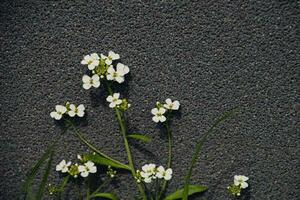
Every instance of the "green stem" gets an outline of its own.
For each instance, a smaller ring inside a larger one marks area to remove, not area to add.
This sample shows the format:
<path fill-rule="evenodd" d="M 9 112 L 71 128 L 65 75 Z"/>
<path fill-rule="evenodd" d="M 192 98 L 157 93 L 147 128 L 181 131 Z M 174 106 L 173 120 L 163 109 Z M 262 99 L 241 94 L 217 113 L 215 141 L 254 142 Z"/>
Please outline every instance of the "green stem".
<path fill-rule="evenodd" d="M 169 125 L 171 115 L 171 111 L 170 111 L 167 116 L 167 120 L 164 125 L 165 126 L 168 138 L 168 158 L 167 169 L 170 168 L 171 168 L 172 162 L 172 135 Z M 158 200 L 160 199 L 166 189 L 167 183 L 166 179 L 165 181 L 164 179 L 162 188 L 158 196 Z"/>
<path fill-rule="evenodd" d="M 71 127 L 78 138 L 92 150 L 98 154 L 117 163 L 123 165 L 123 164 L 116 160 L 101 152 L 97 149 L 89 142 L 84 138 L 82 134 L 75 126 L 72 121 L 68 120 L 66 120 L 71 126 Z"/>
<path fill-rule="evenodd" d="M 68 175 L 69 176 L 65 176 L 62 183 L 61 184 L 60 188 L 59 189 L 58 198 L 61 199 L 62 191 L 63 193 L 64 189 L 66 186 L 69 180 L 70 176 Z"/>
<path fill-rule="evenodd" d="M 136 177 L 136 172 L 134 166 L 134 164 L 131 151 L 130 148 L 127 138 L 126 133 L 126 128 L 125 123 L 122 117 L 121 111 L 117 108 L 114 108 L 115 112 L 120 129 L 124 143 L 128 159 L 130 169 L 133 177 Z M 135 181 L 140 192 L 143 197 L 143 200 L 147 200 L 147 198 L 144 189 L 141 184 L 140 184 Z M 110 95 L 113 95 L 113 92 L 109 84 L 109 83 L 106 82 L 107 88 Z"/>
<path fill-rule="evenodd" d="M 207 132 L 201 137 L 197 143 L 195 152 L 194 153 L 192 159 L 191 164 L 185 177 L 185 182 L 184 187 L 183 196 L 182 200 L 188 200 L 188 195 L 190 179 L 192 174 L 192 171 L 196 163 L 200 152 L 204 143 L 209 135 L 214 132 L 214 131 L 217 126 L 228 118 L 234 115 L 239 109 L 233 109 L 232 111 L 226 112 L 220 117 L 218 118 L 217 119 Z"/>
<path fill-rule="evenodd" d="M 90 195 L 90 198 L 93 198 L 94 196 L 95 195 L 102 189 L 110 183 L 112 179 L 110 178 L 106 179 L 94 192 Z"/>

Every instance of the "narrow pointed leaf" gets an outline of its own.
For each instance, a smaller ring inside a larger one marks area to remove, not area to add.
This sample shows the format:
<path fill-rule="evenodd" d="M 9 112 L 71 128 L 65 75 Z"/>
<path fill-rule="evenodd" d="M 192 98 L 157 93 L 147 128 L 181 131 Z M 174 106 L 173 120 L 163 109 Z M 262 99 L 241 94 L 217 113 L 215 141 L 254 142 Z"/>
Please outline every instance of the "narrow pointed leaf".
<path fill-rule="evenodd" d="M 36 200 L 41 200 L 43 196 L 45 188 L 46 188 L 47 181 L 50 173 L 50 171 L 52 164 L 54 151 L 51 151 L 50 157 L 47 165 L 41 182 L 39 188 L 38 192 L 36 196 Z"/>
<path fill-rule="evenodd" d="M 195 165 L 198 158 L 203 145 L 209 135 L 214 132 L 216 127 L 221 123 L 227 119 L 235 114 L 238 110 L 239 109 L 234 109 L 234 110 L 224 113 L 221 117 L 217 118 L 214 123 L 210 128 L 199 140 L 196 146 L 195 152 L 194 152 L 192 160 L 189 168 L 185 177 L 185 181 L 183 195 L 182 199 L 185 200 L 187 200 L 188 199 L 189 189 L 190 178 L 192 174 L 192 171 Z"/>
<path fill-rule="evenodd" d="M 188 196 L 196 193 L 200 193 L 206 191 L 208 188 L 206 186 L 198 185 L 190 185 L 189 184 L 188 189 L 189 187 Z M 183 190 L 183 188 L 181 189 L 176 191 L 165 198 L 165 200 L 169 200 L 182 199 L 183 195 L 184 188 Z"/>
<path fill-rule="evenodd" d="M 142 141 L 147 143 L 151 141 L 151 138 L 147 136 L 139 134 L 130 134 L 132 135 L 128 135 L 127 137 Z"/>
<path fill-rule="evenodd" d="M 89 160 L 97 164 L 108 166 L 112 166 L 113 167 L 122 169 L 131 170 L 129 166 L 121 163 L 117 161 L 109 159 L 109 158 L 102 157 L 101 155 L 95 154 L 96 155 L 90 154 L 86 154 L 88 155 L 84 155 L 84 159 L 87 160 Z"/>
<path fill-rule="evenodd" d="M 114 200 L 119 200 L 119 199 L 115 194 L 109 193 L 98 193 L 91 196 L 94 197 L 98 197 Z"/>

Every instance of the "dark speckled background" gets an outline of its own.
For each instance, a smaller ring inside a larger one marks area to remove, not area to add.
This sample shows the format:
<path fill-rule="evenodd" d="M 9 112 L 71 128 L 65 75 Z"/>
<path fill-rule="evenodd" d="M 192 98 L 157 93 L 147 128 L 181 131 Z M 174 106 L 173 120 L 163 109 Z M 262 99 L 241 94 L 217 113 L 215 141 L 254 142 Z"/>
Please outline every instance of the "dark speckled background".
<path fill-rule="evenodd" d="M 206 142 L 193 176 L 192 182 L 209 186 L 209 191 L 193 199 L 222 200 L 230 199 L 225 188 L 233 181 L 233 174 L 243 174 L 249 176 L 250 189 L 245 199 L 268 200 L 299 200 L 300 183 L 299 174 L 299 129 L 297 108 L 299 104 L 298 58 L 299 42 L 296 31 L 298 5 L 297 1 L 278 0 L 266 1 L 232 1 L 228 0 L 208 1 L 182 1 L 168 0 L 151 2 L 142 0 L 138 1 L 19 1 L 1 1 L 0 6 L 1 32 L 0 36 L 1 46 L 1 168 L 0 195 L 2 200 L 15 200 L 26 174 L 60 130 L 49 115 L 55 105 L 69 100 L 75 103 L 84 103 L 88 109 L 87 124 L 80 127 L 90 141 L 105 152 L 122 161 L 127 161 L 123 145 L 113 113 L 103 101 L 103 94 L 101 90 L 86 91 L 82 89 L 81 78 L 87 69 L 79 64 L 83 56 L 93 52 L 105 53 L 109 50 L 113 50 L 121 55 L 123 62 L 131 68 L 131 79 L 126 87 L 120 87 L 119 92 L 126 95 L 133 105 L 128 114 L 130 130 L 153 136 L 153 141 L 142 149 L 140 144 L 133 144 L 137 166 L 150 162 L 161 164 L 166 162 L 165 137 L 151 120 L 150 110 L 158 100 L 162 101 L 168 97 L 179 99 L 182 106 L 181 115 L 173 120 L 174 143 L 174 177 L 169 188 L 171 192 L 183 185 L 183 176 L 191 158 L 189 152 L 193 151 L 196 141 L 220 113 L 237 106 L 242 107 L 240 115 L 225 123 Z M 75 160 L 77 154 L 88 150 L 69 132 L 60 143 L 55 160 L 55 164 L 63 158 Z M 127 200 L 134 199 L 134 185 L 128 175 L 122 175 L 111 189 Z M 54 171 L 51 182 L 58 182 L 58 175 Z"/>

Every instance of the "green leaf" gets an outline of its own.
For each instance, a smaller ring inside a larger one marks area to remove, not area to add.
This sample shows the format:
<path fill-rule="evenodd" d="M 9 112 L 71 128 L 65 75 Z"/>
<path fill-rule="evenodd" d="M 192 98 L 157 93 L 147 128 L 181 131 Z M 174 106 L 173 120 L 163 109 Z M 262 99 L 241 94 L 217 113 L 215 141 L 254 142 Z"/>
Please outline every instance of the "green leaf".
<path fill-rule="evenodd" d="M 111 166 L 117 168 L 129 170 L 131 170 L 129 166 L 121 163 L 117 161 L 104 157 L 98 154 L 86 154 L 88 155 L 84 155 L 84 159 L 87 160 L 93 161 L 94 163 L 102 165 Z"/>
<path fill-rule="evenodd" d="M 183 195 L 183 200 L 187 200 L 187 199 L 189 192 L 189 188 L 190 178 L 192 174 L 192 171 L 195 165 L 198 158 L 203 145 L 206 140 L 208 136 L 214 132 L 216 127 L 221 123 L 227 119 L 235 114 L 238 110 L 239 109 L 233 109 L 232 111 L 226 112 L 223 115 L 216 119 L 213 125 L 207 131 L 199 140 L 197 143 L 195 151 L 189 168 L 185 177 L 185 181 Z"/>
<path fill-rule="evenodd" d="M 50 157 L 47 165 L 41 182 L 39 188 L 38 192 L 36 196 L 36 200 L 41 200 L 43 196 L 44 192 L 47 182 L 50 172 L 51 166 L 52 164 L 54 151 L 51 151 Z"/>
<path fill-rule="evenodd" d="M 200 193 L 206 191 L 208 188 L 206 186 L 198 185 L 190 185 L 188 186 L 189 190 L 188 191 L 188 195 L 191 195 L 196 193 Z M 179 190 L 178 190 L 175 192 L 166 197 L 165 200 L 170 200 L 181 199 L 183 197 L 183 193 L 184 189 L 183 188 Z"/>
<path fill-rule="evenodd" d="M 147 136 L 139 134 L 130 134 L 132 135 L 128 135 L 127 137 L 132 138 L 138 140 L 140 140 L 147 143 L 151 141 L 151 138 Z"/>
<path fill-rule="evenodd" d="M 113 200 L 119 200 L 119 199 L 115 194 L 109 193 L 98 193 L 91 196 L 94 197 L 100 197 Z"/>
<path fill-rule="evenodd" d="M 34 166 L 31 170 L 27 176 L 25 183 L 23 187 L 23 192 L 27 194 L 30 190 L 31 192 L 31 188 L 33 181 L 39 170 L 46 160 L 48 159 L 52 152 L 55 145 L 56 141 L 51 145 L 50 145 L 43 155 L 41 157 Z"/>

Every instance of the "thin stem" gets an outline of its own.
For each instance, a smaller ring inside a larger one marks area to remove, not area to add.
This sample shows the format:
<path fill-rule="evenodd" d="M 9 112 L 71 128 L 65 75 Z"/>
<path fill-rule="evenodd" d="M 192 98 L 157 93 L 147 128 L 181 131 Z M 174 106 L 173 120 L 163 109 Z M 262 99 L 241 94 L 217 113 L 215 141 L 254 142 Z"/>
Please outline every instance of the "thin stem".
<path fill-rule="evenodd" d="M 89 142 L 84 138 L 82 134 L 75 126 L 72 121 L 68 120 L 66 120 L 71 126 L 71 127 L 78 138 L 84 143 L 92 150 L 98 154 L 104 157 L 113 161 L 122 165 L 123 165 L 123 164 L 116 160 L 101 152 L 97 149 Z"/>
<path fill-rule="evenodd" d="M 124 143 L 128 159 L 130 169 L 133 177 L 136 177 L 136 173 L 135 171 L 134 164 L 131 151 L 130 148 L 127 138 L 126 134 L 126 130 L 125 121 L 123 120 L 121 111 L 117 108 L 114 108 L 115 112 L 120 129 Z M 147 200 L 147 198 L 144 190 L 141 184 L 140 184 L 135 181 L 140 192 L 143 197 L 144 200 Z M 106 82 L 108 93 L 111 95 L 113 95 L 113 93 L 112 89 L 109 84 L 109 83 Z"/>
<path fill-rule="evenodd" d="M 167 120 L 164 124 L 167 134 L 168 140 L 168 156 L 167 169 L 170 168 L 171 168 L 172 162 L 172 135 L 171 130 L 169 126 L 171 114 L 171 111 L 169 111 L 167 116 Z M 158 196 L 158 200 L 160 199 L 166 189 L 167 183 L 167 182 L 165 179 L 163 182 L 163 185 L 161 190 Z"/>
<path fill-rule="evenodd" d="M 90 194 L 90 198 L 93 198 L 94 196 L 95 195 L 102 189 L 108 185 L 111 181 L 113 179 L 110 178 L 106 179 L 91 195 Z"/>
<path fill-rule="evenodd" d="M 86 199 L 89 200 L 90 198 L 90 179 L 88 178 L 85 183 L 86 183 L 86 188 L 87 190 L 86 195 Z"/>
<path fill-rule="evenodd" d="M 78 200 L 82 200 L 82 196 L 80 188 L 77 182 L 76 186 L 78 198 Z"/>
<path fill-rule="evenodd" d="M 212 134 L 217 126 L 228 118 L 234 115 L 239 109 L 234 109 L 232 110 L 224 113 L 221 117 L 217 118 L 213 125 L 209 128 L 207 132 L 201 137 L 197 143 L 195 152 L 194 153 L 192 159 L 191 164 L 185 177 L 183 195 L 183 200 L 188 200 L 188 195 L 190 179 L 192 174 L 192 171 L 196 163 L 203 145 L 209 135 Z"/>

